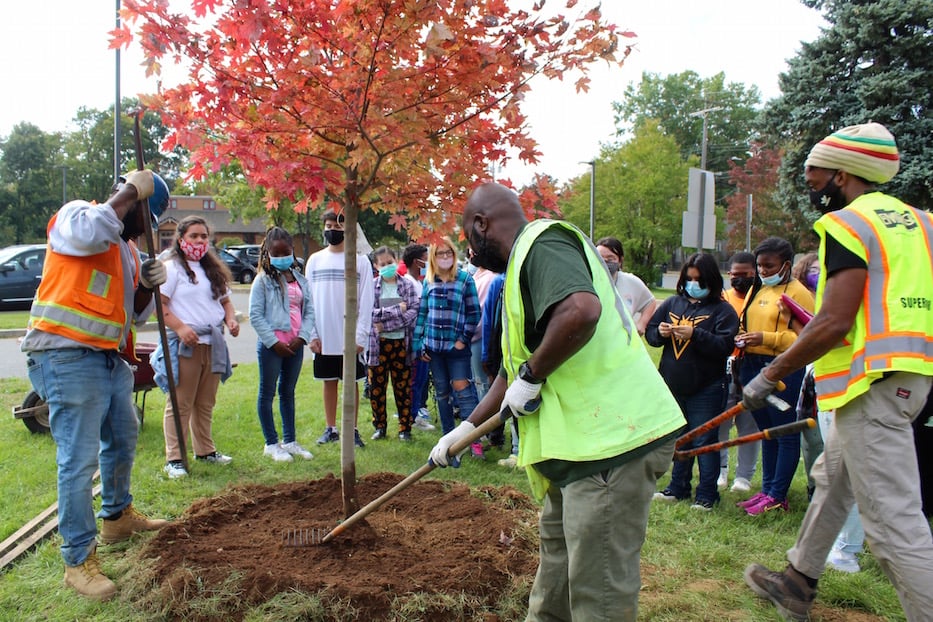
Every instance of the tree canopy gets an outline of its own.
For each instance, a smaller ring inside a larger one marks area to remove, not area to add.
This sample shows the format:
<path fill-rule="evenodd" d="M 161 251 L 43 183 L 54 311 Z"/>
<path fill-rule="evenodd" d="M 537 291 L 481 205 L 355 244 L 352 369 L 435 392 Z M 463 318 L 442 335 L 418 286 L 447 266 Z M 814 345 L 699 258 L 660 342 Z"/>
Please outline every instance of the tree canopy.
<path fill-rule="evenodd" d="M 767 105 L 763 121 L 769 141 L 785 150 L 780 180 L 786 204 L 805 206 L 806 196 L 803 180 L 803 163 L 810 148 L 829 133 L 850 125 L 872 121 L 884 124 L 895 136 L 901 156 L 901 172 L 883 189 L 918 207 L 929 210 L 933 207 L 933 4 L 927 0 L 804 0 L 807 5 L 822 10 L 830 25 L 816 41 L 803 44 L 800 53 L 789 61 L 787 71 L 780 76 L 781 96 Z"/>

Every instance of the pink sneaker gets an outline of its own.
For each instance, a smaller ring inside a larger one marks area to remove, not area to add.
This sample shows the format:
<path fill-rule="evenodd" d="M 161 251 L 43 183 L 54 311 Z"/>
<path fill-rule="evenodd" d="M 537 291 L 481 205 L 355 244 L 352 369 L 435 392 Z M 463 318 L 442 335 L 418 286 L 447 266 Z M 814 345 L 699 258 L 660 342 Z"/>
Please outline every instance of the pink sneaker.
<path fill-rule="evenodd" d="M 789 508 L 787 500 L 779 501 L 770 496 L 765 495 L 758 503 L 745 509 L 749 516 L 755 516 L 766 513 L 773 510 L 782 510 L 786 512 Z"/>
<path fill-rule="evenodd" d="M 754 495 L 748 499 L 736 503 L 736 506 L 741 508 L 746 509 L 755 505 L 760 502 L 762 498 L 766 496 L 763 492 L 759 492 Z"/>
<path fill-rule="evenodd" d="M 485 460 L 485 456 L 483 450 L 483 446 L 482 442 L 476 442 L 471 444 L 471 452 L 472 458 L 480 460 Z"/>

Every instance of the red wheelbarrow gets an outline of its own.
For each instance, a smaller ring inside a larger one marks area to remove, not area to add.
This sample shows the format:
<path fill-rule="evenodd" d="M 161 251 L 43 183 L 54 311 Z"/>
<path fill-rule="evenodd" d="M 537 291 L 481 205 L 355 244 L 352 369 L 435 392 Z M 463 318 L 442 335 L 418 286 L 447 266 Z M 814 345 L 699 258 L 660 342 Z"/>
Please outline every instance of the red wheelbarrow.
<path fill-rule="evenodd" d="M 126 351 L 120 354 L 129 364 L 134 373 L 134 406 L 139 424 L 143 425 L 146 395 L 149 391 L 157 386 L 154 380 L 154 371 L 149 362 L 149 356 L 156 348 L 156 343 L 138 342 L 135 345 L 136 361 Z M 20 406 L 14 406 L 12 410 L 14 418 L 21 419 L 27 428 L 34 433 L 50 433 L 49 418 L 49 411 L 48 407 L 35 391 L 30 391 Z"/>

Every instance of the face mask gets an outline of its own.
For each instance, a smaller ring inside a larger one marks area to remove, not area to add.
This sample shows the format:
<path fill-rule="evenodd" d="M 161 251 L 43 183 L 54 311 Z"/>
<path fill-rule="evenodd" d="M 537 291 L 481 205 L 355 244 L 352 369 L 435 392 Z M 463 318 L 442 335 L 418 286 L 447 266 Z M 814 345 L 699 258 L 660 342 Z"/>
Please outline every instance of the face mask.
<path fill-rule="evenodd" d="M 421 267 L 419 273 L 420 271 L 420 275 L 422 278 L 426 276 L 427 272 L 427 268 L 425 267 Z"/>
<path fill-rule="evenodd" d="M 814 273 L 808 273 L 805 278 L 807 287 L 812 291 L 816 290 L 820 274 L 818 271 Z"/>
<path fill-rule="evenodd" d="M 754 277 L 732 277 L 730 281 L 732 288 L 743 295 L 746 294 L 754 283 Z"/>
<path fill-rule="evenodd" d="M 182 237 L 179 241 L 179 245 L 186 258 L 191 261 L 200 261 L 207 252 L 208 248 L 206 243 L 201 243 L 193 244 L 187 241 Z"/>
<path fill-rule="evenodd" d="M 344 240 L 344 231 L 335 229 L 328 229 L 323 232 L 325 241 L 332 246 L 336 246 L 342 244 Z"/>
<path fill-rule="evenodd" d="M 293 265 L 294 261 L 293 255 L 290 255 L 282 257 L 270 257 L 270 262 L 271 266 L 278 270 L 283 271 L 287 270 Z"/>
<path fill-rule="evenodd" d="M 824 214 L 843 208 L 845 205 L 845 199 L 840 188 L 835 183 L 831 178 L 821 190 L 810 190 L 809 197 L 811 204 L 819 211 Z"/>
<path fill-rule="evenodd" d="M 452 268 L 454 264 L 454 258 L 438 258 L 437 263 L 438 267 L 442 270 L 448 270 Z"/>
<path fill-rule="evenodd" d="M 488 244 L 487 233 L 483 233 L 482 237 L 479 236 L 476 227 L 476 221 L 474 220 L 472 229 L 469 238 L 469 243 L 474 253 L 471 262 L 478 267 L 481 267 L 496 273 L 504 273 L 507 268 L 507 258 L 503 259 L 495 254 Z"/>
<path fill-rule="evenodd" d="M 388 264 L 379 268 L 379 272 L 380 276 L 384 279 L 391 279 L 395 277 L 397 273 L 398 265 L 396 264 Z"/>
<path fill-rule="evenodd" d="M 620 268 L 619 262 L 613 261 L 605 261 L 610 274 L 614 278 L 618 272 Z"/>
<path fill-rule="evenodd" d="M 775 286 L 781 283 L 784 278 L 783 274 L 784 272 L 783 267 L 779 272 L 771 276 L 767 277 L 761 276 L 759 271 L 759 277 L 764 285 L 769 286 Z"/>
<path fill-rule="evenodd" d="M 709 295 L 709 288 L 701 288 L 697 281 L 687 281 L 685 284 L 685 290 L 688 296 L 697 299 L 703 299 Z"/>

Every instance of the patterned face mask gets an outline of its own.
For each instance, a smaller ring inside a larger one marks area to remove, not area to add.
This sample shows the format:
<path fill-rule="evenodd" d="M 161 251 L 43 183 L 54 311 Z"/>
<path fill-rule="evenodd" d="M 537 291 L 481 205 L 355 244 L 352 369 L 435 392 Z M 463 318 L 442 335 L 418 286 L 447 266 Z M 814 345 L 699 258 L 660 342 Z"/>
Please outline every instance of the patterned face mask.
<path fill-rule="evenodd" d="M 179 241 L 179 245 L 186 258 L 191 261 L 199 261 L 206 255 L 208 248 L 207 243 L 201 243 L 193 244 L 188 242 L 182 237 Z"/>

